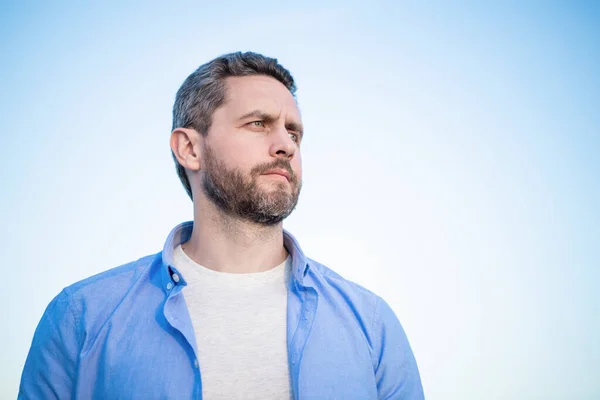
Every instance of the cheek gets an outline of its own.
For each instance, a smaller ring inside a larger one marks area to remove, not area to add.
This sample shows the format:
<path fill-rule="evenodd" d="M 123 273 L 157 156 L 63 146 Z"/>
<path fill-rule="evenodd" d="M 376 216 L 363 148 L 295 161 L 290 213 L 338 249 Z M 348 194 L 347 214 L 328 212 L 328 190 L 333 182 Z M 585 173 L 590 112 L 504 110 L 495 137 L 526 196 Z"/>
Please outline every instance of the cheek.
<path fill-rule="evenodd" d="M 220 150 L 219 159 L 230 169 L 238 169 L 244 171 L 248 171 L 255 163 L 252 157 L 253 152 L 252 149 L 247 146 L 240 145 L 239 143 L 233 142 L 231 143 L 225 143 Z"/>

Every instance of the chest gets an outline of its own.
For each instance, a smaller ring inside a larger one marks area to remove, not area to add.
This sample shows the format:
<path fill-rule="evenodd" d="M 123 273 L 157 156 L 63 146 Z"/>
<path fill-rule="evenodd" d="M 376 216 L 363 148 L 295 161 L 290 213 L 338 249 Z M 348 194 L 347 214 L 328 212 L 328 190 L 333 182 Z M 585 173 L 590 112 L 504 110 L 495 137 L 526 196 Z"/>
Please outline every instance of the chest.
<path fill-rule="evenodd" d="M 331 312 L 322 304 L 314 315 L 304 318 L 294 311 L 290 313 L 285 292 L 283 296 L 269 296 L 213 297 L 214 303 L 186 301 L 173 309 L 173 315 L 180 328 L 189 327 L 196 339 L 197 351 L 193 350 L 189 339 L 164 318 L 163 306 L 129 314 L 130 323 L 113 326 L 108 322 L 80 363 L 80 378 L 79 398 L 121 398 L 210 398 L 210 391 L 223 393 L 222 388 L 230 388 L 230 398 L 243 398 L 242 393 L 277 393 L 263 398 L 289 398 L 296 389 L 296 399 L 323 398 L 368 399 L 377 398 L 372 362 L 367 344 L 355 325 Z M 290 362 L 290 348 L 301 351 L 299 362 Z M 300 321 L 289 330 L 289 320 Z"/>
<path fill-rule="evenodd" d="M 189 287 L 182 291 L 194 330 L 202 379 L 202 390 L 206 398 L 221 399 L 237 398 L 280 399 L 290 398 L 291 388 L 286 337 L 287 301 L 287 292 L 276 287 L 267 285 L 256 291 L 252 287 L 233 290 L 216 285 L 204 287 Z"/>

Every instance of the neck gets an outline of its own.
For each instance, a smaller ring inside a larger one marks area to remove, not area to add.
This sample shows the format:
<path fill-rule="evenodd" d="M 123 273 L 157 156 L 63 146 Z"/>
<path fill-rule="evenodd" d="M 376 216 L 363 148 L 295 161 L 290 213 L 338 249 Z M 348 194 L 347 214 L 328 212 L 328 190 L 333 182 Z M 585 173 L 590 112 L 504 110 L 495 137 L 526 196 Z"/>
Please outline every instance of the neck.
<path fill-rule="evenodd" d="M 233 273 L 245 273 L 262 272 L 273 268 L 284 262 L 288 254 L 283 244 L 283 229 L 281 223 L 273 226 L 265 226 L 242 220 L 225 214 L 206 198 L 200 198 L 194 205 L 194 226 L 190 240 L 181 246 L 188 256 L 197 263 L 215 271 Z"/>

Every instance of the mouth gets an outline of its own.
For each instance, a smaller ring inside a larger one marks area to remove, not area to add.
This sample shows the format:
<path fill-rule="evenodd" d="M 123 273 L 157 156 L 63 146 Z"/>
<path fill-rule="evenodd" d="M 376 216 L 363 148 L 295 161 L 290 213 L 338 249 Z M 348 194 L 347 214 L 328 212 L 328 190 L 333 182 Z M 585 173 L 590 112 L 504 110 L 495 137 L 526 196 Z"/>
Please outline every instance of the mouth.
<path fill-rule="evenodd" d="M 289 183 L 291 179 L 290 174 L 289 172 L 283 169 L 272 169 L 263 173 L 263 175 L 272 175 L 281 176 L 285 178 Z"/>

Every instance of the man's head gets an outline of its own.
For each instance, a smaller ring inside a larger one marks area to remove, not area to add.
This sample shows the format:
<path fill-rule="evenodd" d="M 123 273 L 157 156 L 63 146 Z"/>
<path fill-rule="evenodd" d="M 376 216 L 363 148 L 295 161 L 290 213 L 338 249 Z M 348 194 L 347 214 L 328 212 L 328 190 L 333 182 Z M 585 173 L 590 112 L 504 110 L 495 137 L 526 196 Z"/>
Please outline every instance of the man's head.
<path fill-rule="evenodd" d="M 171 147 L 178 174 L 188 194 L 192 200 L 198 196 L 205 196 L 223 212 L 229 215 L 264 225 L 273 225 L 280 222 L 291 213 L 296 205 L 301 187 L 301 162 L 299 146 L 302 138 L 302 127 L 300 115 L 294 96 L 295 84 L 292 75 L 274 59 L 249 52 L 228 54 L 217 58 L 201 66 L 187 78 L 177 93 L 173 113 L 173 131 L 171 137 Z"/>

